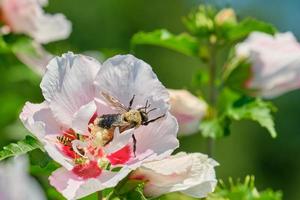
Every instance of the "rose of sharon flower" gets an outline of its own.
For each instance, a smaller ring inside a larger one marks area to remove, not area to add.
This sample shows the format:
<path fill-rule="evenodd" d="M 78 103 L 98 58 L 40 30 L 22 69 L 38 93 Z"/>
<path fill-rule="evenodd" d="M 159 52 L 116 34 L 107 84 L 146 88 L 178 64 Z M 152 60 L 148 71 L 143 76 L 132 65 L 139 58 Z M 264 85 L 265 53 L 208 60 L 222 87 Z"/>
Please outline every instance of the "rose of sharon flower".
<path fill-rule="evenodd" d="M 136 170 L 130 175 L 130 179 L 145 180 L 145 185 L 144 192 L 146 196 L 152 197 L 156 197 L 166 193 L 179 191 L 187 195 L 192 196 L 196 198 L 202 198 L 207 196 L 207 194 L 213 192 L 217 183 L 214 167 L 218 165 L 218 163 L 212 159 L 208 158 L 207 155 L 199 153 L 194 153 L 188 154 L 181 152 L 168 158 L 161 160 L 144 163 L 141 167 Z"/>
<path fill-rule="evenodd" d="M 296 89 L 300 87 L 300 46 L 293 34 L 289 32 L 285 33 L 278 33 L 273 36 L 265 33 L 258 32 L 254 32 L 243 42 L 237 45 L 236 52 L 238 56 L 250 58 L 251 66 L 251 77 L 247 80 L 246 85 L 249 89 L 253 89 L 259 95 L 263 97 L 270 98 L 278 96 L 286 92 Z"/>
<path fill-rule="evenodd" d="M 5 163 L 4 162 L 0 163 L 0 199 L 3 200 L 46 200 L 45 196 L 42 189 L 34 178 L 30 177 L 27 171 L 28 169 L 28 162 L 27 157 L 18 157 L 14 159 L 11 159 Z"/>
<path fill-rule="evenodd" d="M 41 43 L 47 43 L 67 38 L 71 32 L 71 23 L 66 19 L 64 15 L 60 14 L 55 14 L 53 15 L 44 13 L 42 6 L 47 5 L 48 1 L 46 0 L 0 0 L 0 15 L 2 20 L 6 26 L 5 29 L 10 31 L 10 32 L 26 34 L 33 38 L 36 42 Z"/>
<path fill-rule="evenodd" d="M 170 95 L 171 112 L 176 118 L 179 124 L 179 133 L 182 135 L 187 135 L 195 133 L 199 130 L 199 124 L 201 120 L 205 115 L 207 111 L 207 104 L 203 101 L 191 94 L 189 91 L 185 90 L 180 90 L 168 89 L 168 91 Z"/>
<path fill-rule="evenodd" d="M 33 133 L 43 143 L 46 150 L 51 157 L 63 167 L 55 171 L 50 178 L 50 183 L 68 199 L 77 199 L 106 188 L 113 187 L 121 180 L 144 162 L 163 158 L 170 155 L 174 149 L 178 147 L 178 141 L 176 137 L 178 126 L 176 120 L 168 111 L 169 96 L 166 89 L 157 78 L 148 64 L 130 55 L 118 56 L 109 59 L 101 65 L 95 59 L 85 56 L 68 53 L 60 57 L 56 57 L 50 61 L 41 83 L 41 87 L 45 101 L 39 104 L 26 103 L 20 117 L 27 129 Z M 148 120 L 164 115 L 164 117 L 147 125 L 123 130 L 118 128 L 112 129 L 113 139 L 106 144 L 105 141 L 109 135 L 97 126 L 99 118 L 104 114 L 121 113 L 103 97 L 103 91 L 127 107 L 134 94 L 136 96 L 132 102 L 132 109 L 144 108 L 147 102 Z M 136 148 L 135 153 L 132 136 L 134 133 L 136 140 Z"/>

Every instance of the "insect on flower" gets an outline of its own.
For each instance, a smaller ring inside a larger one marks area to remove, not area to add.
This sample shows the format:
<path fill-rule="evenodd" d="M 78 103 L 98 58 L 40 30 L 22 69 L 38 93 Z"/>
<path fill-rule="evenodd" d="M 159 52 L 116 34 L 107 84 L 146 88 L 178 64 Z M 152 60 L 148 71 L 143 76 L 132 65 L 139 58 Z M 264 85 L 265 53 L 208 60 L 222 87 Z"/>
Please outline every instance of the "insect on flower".
<path fill-rule="evenodd" d="M 109 143 L 113 138 L 114 131 L 116 127 L 119 127 L 121 133 L 126 130 L 133 128 L 137 128 L 142 125 L 146 126 L 146 125 L 166 116 L 164 114 L 153 119 L 149 120 L 148 115 L 150 112 L 155 110 L 158 108 L 154 108 L 147 110 L 151 106 L 147 99 L 145 106 L 136 109 L 132 109 L 132 106 L 135 96 L 134 94 L 130 101 L 128 108 L 124 105 L 118 100 L 109 94 L 105 92 L 101 92 L 102 95 L 107 102 L 109 104 L 120 112 L 116 114 L 106 114 L 99 117 L 95 119 L 93 124 L 90 124 L 91 133 L 93 138 L 94 138 L 94 142 L 95 146 L 103 146 Z M 134 155 L 136 150 L 136 139 L 133 133 L 132 137 L 133 139 L 133 149 Z"/>
<path fill-rule="evenodd" d="M 40 140 L 48 154 L 62 166 L 54 172 L 49 179 L 51 184 L 65 197 L 70 200 L 82 198 L 92 193 L 108 188 L 114 187 L 132 171 L 146 162 L 163 158 L 169 156 L 178 145 L 177 134 L 178 126 L 176 120 L 169 112 L 169 96 L 167 90 L 158 79 L 148 64 L 130 55 L 120 55 L 109 59 L 102 64 L 92 58 L 82 55 L 68 53 L 52 59 L 48 65 L 42 80 L 41 86 L 45 101 L 39 104 L 26 103 L 20 117 L 26 128 L 34 134 Z M 133 133 L 136 137 L 137 145 L 134 145 Z M 118 171 L 113 170 L 118 167 Z"/>

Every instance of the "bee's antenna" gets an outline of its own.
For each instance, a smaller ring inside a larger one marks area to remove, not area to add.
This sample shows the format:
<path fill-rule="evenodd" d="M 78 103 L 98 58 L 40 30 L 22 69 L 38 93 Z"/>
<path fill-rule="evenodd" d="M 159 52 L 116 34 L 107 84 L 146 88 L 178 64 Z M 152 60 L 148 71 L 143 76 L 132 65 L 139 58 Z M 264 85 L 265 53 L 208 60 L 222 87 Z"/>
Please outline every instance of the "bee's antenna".
<path fill-rule="evenodd" d="M 135 94 L 134 94 L 131 100 L 130 99 L 128 110 L 130 110 L 132 106 L 135 96 Z"/>
<path fill-rule="evenodd" d="M 158 108 L 154 108 L 145 113 L 148 114 L 153 111 L 157 109 Z"/>

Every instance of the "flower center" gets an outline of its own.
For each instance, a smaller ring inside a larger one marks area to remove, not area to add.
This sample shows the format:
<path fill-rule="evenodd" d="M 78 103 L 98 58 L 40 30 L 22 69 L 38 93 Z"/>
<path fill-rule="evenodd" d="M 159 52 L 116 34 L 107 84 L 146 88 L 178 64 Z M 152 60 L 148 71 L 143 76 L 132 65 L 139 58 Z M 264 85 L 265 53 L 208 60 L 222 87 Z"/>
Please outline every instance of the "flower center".
<path fill-rule="evenodd" d="M 91 119 L 89 125 L 89 135 L 87 136 L 76 133 L 73 129 L 69 129 L 63 132 L 63 135 L 57 136 L 57 144 L 59 149 L 64 155 L 73 160 L 74 167 L 71 171 L 79 177 L 84 179 L 91 178 L 95 178 L 99 176 L 103 170 L 115 171 L 116 167 L 119 168 L 126 163 L 132 156 L 132 150 L 130 145 L 127 145 L 120 149 L 115 152 L 109 154 L 105 154 L 103 147 L 107 144 L 107 141 L 111 141 L 113 136 L 114 130 L 110 130 L 101 128 L 97 126 L 97 116 L 94 115 Z"/>

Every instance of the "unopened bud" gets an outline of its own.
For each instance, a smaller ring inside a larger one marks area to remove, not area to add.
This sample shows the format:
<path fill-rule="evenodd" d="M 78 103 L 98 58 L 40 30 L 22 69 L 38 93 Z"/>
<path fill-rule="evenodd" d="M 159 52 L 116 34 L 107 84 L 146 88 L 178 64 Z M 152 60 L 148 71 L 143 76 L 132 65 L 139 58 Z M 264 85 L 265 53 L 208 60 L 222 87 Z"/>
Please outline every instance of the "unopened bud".
<path fill-rule="evenodd" d="M 237 23 L 236 16 L 236 15 L 233 9 L 229 8 L 226 8 L 219 11 L 215 17 L 215 23 L 219 26 L 223 26 L 221 25 L 228 24 L 233 25 Z"/>

